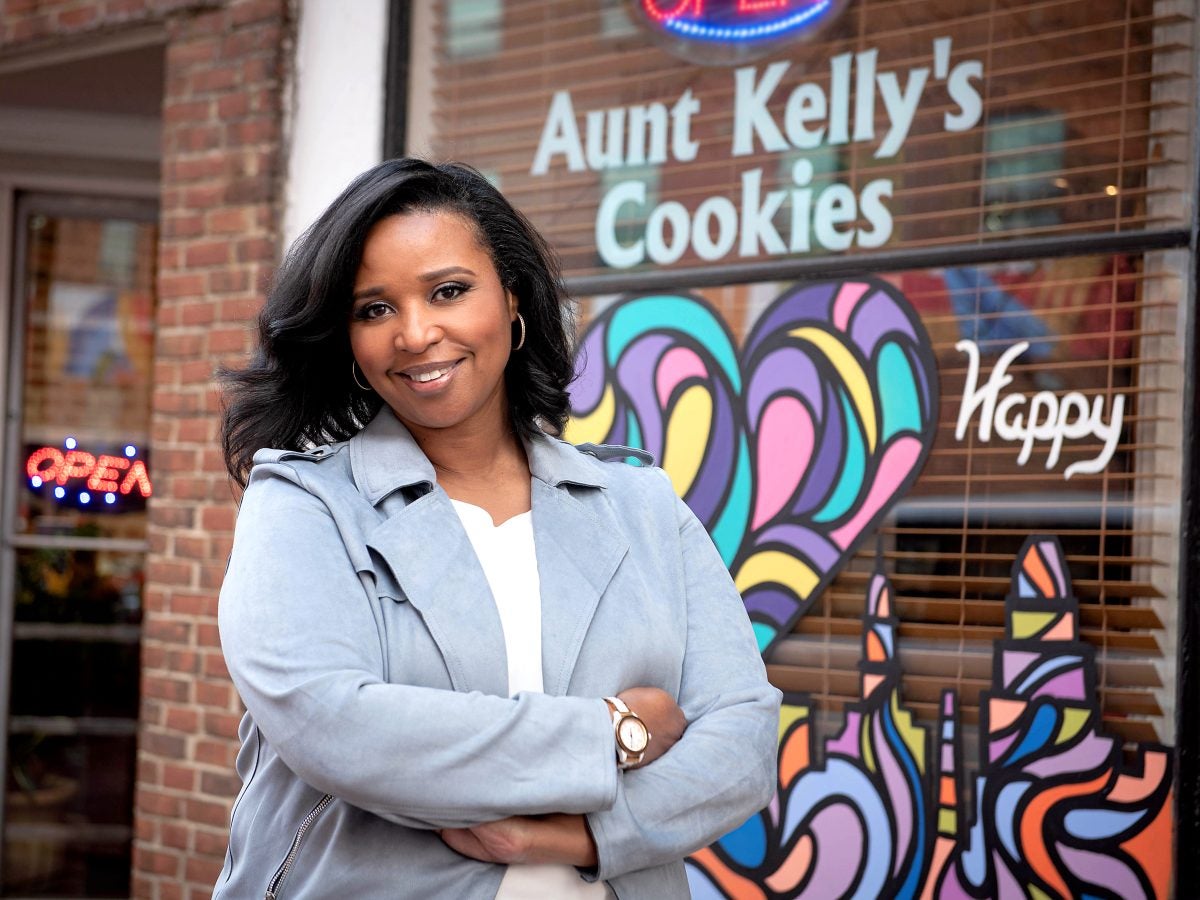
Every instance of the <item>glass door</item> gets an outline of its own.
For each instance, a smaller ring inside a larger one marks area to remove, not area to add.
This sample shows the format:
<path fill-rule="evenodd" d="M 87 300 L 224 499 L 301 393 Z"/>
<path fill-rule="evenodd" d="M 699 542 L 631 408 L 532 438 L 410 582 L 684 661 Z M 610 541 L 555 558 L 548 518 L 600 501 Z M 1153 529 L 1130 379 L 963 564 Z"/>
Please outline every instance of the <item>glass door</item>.
<path fill-rule="evenodd" d="M 4 737 L 0 752 L 4 775 L 0 897 L 128 897 L 139 697 L 139 660 L 148 499 L 154 491 L 150 433 L 157 230 L 154 204 L 29 195 L 18 200 L 9 347 L 8 412 L 0 493 L 0 699 Z"/>

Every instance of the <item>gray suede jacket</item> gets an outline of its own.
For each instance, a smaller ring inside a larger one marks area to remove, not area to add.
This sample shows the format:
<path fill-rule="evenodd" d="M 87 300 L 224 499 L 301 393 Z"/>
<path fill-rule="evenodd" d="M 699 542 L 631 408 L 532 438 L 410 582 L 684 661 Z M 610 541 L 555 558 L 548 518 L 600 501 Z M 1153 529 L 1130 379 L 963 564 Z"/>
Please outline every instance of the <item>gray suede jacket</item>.
<path fill-rule="evenodd" d="M 213 898 L 493 898 L 505 868 L 459 856 L 439 839 L 436 829 L 555 811 L 586 814 L 599 854 L 598 876 L 623 900 L 688 897 L 682 857 L 716 838 L 768 803 L 774 789 L 779 693 L 768 682 L 742 602 L 709 536 L 658 469 L 607 462 L 547 436 L 528 443 L 535 549 L 541 585 L 544 692 L 508 697 L 504 638 L 486 580 L 452 505 L 412 437 L 387 408 L 350 441 L 302 453 L 268 450 L 258 453 L 240 511 L 229 569 L 220 595 L 219 626 L 228 669 L 247 709 L 236 766 L 244 784 L 232 811 L 228 852 Z M 618 772 L 610 717 L 601 698 L 638 685 L 658 686 L 676 697 L 690 724 L 684 736 L 665 756 L 643 769 Z"/>

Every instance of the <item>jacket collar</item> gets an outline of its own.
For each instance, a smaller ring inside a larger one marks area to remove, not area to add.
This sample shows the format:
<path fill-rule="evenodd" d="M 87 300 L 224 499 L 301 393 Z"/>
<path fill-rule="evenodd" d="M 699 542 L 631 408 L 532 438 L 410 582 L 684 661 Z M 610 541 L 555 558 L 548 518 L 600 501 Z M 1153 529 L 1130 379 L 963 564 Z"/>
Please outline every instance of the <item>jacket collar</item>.
<path fill-rule="evenodd" d="M 434 468 L 407 429 L 385 404 L 364 429 L 349 440 L 350 460 L 355 483 L 372 504 L 376 505 L 399 488 L 418 486 L 431 490 L 437 479 Z M 567 483 L 601 488 L 608 487 L 602 466 L 596 465 L 568 443 L 545 435 L 540 435 L 524 443 L 532 477 L 554 487 Z"/>

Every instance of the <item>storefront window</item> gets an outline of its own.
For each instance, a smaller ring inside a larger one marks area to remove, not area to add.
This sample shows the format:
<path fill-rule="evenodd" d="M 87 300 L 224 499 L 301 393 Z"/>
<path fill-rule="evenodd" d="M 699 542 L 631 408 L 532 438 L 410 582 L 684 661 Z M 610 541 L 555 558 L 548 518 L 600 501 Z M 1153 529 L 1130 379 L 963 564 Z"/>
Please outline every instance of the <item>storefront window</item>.
<path fill-rule="evenodd" d="M 156 240 L 153 208 L 106 211 L 105 204 L 80 205 L 53 198 L 28 197 L 18 217 L 19 302 L 13 314 L 12 393 L 21 416 L 9 433 L 4 515 L 6 609 L 11 610 L 2 890 L 4 896 L 128 897 L 139 689 L 140 628 L 146 542 L 146 502 L 153 492 L 153 462 L 149 451 Z"/>
<path fill-rule="evenodd" d="M 909 249 L 1181 226 L 1190 213 L 1192 35 L 1188 10 L 1152 0 L 1057 0 L 1032 6 L 1000 3 L 984 6 L 915 0 L 884 4 L 848 3 L 813 36 L 731 65 L 694 65 L 664 50 L 638 22 L 642 3 L 430 3 L 435 46 L 419 48 L 423 66 L 412 90 L 436 98 L 425 119 L 410 122 L 411 144 L 497 172 L 508 196 L 554 239 L 569 275 L 782 260 L 794 257 Z M 645 160 L 659 166 L 653 203 L 636 168 Z M 633 220 L 647 246 L 622 254 Z M 814 163 L 811 170 L 781 163 L 797 155 Z M 694 9 L 690 4 L 659 4 L 654 9 Z M 656 241 L 679 251 L 651 253 Z M 628 28 L 613 28 L 615 16 L 625 16 Z"/>

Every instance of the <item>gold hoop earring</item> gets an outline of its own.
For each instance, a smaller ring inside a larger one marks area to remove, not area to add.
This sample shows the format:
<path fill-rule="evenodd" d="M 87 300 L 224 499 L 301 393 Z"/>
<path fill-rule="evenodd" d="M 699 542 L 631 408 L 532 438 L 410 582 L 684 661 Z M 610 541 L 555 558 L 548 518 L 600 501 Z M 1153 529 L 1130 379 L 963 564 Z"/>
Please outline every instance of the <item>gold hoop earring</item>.
<path fill-rule="evenodd" d="M 352 373 L 352 378 L 357 386 L 364 391 L 369 391 L 372 389 L 368 386 L 364 386 L 359 380 L 356 368 L 356 360 L 352 359 L 351 371 Z"/>
<path fill-rule="evenodd" d="M 526 336 L 526 330 L 524 320 L 520 313 L 517 313 L 517 320 L 520 330 L 520 337 L 518 342 L 514 348 L 513 346 L 513 351 L 517 351 L 521 350 L 525 342 Z"/>

